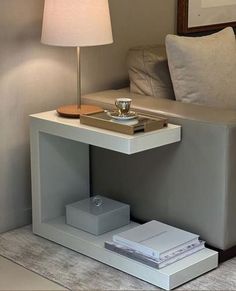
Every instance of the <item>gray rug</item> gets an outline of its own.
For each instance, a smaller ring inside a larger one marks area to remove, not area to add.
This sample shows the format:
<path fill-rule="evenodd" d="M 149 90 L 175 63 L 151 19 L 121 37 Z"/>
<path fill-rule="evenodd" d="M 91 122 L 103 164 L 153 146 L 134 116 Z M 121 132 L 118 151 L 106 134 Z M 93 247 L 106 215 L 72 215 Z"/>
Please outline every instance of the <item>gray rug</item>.
<path fill-rule="evenodd" d="M 110 267 L 47 240 L 32 234 L 31 227 L 28 226 L 0 235 L 0 255 L 1 255 L 34 272 L 71 290 L 148 290 L 159 290 L 158 288 Z M 180 287 L 176 290 L 236 290 L 236 258 L 224 263 L 217 269 Z"/>

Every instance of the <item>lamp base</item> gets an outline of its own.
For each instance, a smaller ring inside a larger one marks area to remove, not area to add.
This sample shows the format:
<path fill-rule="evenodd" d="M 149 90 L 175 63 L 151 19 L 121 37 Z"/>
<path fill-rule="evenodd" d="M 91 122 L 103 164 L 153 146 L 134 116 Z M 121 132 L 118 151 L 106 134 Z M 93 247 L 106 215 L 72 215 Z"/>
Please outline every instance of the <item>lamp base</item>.
<path fill-rule="evenodd" d="M 63 117 L 70 118 L 78 118 L 83 114 L 89 114 L 101 112 L 105 111 L 100 107 L 91 105 L 82 105 L 79 107 L 76 105 L 66 105 L 68 106 L 63 106 L 58 108 L 57 111 L 58 114 Z"/>

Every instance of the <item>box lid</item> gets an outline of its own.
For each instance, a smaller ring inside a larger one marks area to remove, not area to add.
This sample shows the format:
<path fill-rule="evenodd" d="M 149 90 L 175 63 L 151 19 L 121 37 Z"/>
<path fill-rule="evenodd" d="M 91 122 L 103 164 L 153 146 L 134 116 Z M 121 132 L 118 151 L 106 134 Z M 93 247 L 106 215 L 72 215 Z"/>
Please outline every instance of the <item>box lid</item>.
<path fill-rule="evenodd" d="M 89 213 L 89 214 L 97 216 L 102 215 L 109 212 L 114 211 L 120 208 L 127 207 L 130 205 L 101 196 L 98 197 L 101 199 L 102 199 L 102 203 L 100 206 L 96 206 L 96 205 L 93 201 L 93 199 L 94 197 L 89 198 L 76 202 L 72 204 L 67 205 L 66 207 L 69 207 L 77 209 L 77 210 Z"/>

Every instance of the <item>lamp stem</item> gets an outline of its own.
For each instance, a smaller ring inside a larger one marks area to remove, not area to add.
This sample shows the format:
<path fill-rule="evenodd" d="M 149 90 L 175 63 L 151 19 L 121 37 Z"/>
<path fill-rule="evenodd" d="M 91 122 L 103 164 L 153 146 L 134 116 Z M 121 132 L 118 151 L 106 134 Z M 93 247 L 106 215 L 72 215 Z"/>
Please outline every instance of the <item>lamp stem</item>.
<path fill-rule="evenodd" d="M 81 69 L 80 52 L 80 47 L 77 47 L 77 108 L 80 108 L 81 106 Z"/>

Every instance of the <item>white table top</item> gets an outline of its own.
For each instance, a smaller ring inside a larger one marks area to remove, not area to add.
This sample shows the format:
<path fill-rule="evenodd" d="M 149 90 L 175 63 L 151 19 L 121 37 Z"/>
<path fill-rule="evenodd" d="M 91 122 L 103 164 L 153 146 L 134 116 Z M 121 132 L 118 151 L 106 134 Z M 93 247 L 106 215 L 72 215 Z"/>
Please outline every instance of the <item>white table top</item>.
<path fill-rule="evenodd" d="M 181 139 L 181 126 L 170 124 L 165 128 L 145 133 L 137 133 L 134 135 L 128 135 L 108 130 L 101 129 L 96 127 L 88 126 L 80 123 L 79 119 L 71 119 L 58 116 L 57 111 L 50 111 L 31 115 L 32 126 L 38 126 L 38 129 L 42 131 L 81 142 L 100 147 L 124 153 L 131 154 L 154 148 L 180 141 Z"/>

